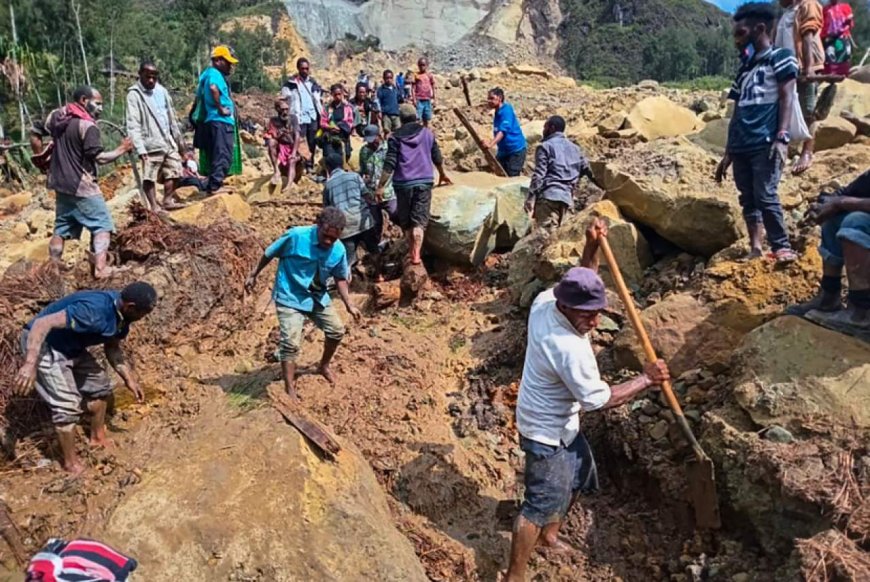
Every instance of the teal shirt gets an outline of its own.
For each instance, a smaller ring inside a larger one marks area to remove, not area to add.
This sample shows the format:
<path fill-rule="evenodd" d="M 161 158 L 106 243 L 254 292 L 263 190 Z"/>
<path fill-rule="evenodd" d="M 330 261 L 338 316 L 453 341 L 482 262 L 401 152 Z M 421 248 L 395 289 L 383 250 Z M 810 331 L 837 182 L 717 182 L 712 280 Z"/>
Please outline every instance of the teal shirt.
<path fill-rule="evenodd" d="M 337 240 L 328 250 L 318 246 L 317 226 L 293 227 L 267 248 L 264 253 L 267 258 L 279 260 L 273 292 L 273 299 L 278 305 L 308 312 L 313 311 L 315 303 L 324 308 L 331 300 L 326 290 L 327 280 L 332 276 L 337 280 L 346 280 L 348 276 L 348 267 L 345 246 Z"/>
<path fill-rule="evenodd" d="M 219 122 L 231 125 L 235 124 L 233 115 L 234 111 L 234 105 L 230 96 L 230 90 L 225 77 L 222 73 L 212 66 L 209 66 L 202 74 L 199 81 L 198 89 L 205 105 L 206 113 L 205 123 L 214 122 Z M 214 101 L 210 88 L 211 85 L 215 85 L 218 89 L 220 93 L 220 100 L 219 104 Z M 220 114 L 218 105 L 228 108 L 230 115 L 226 116 Z"/>

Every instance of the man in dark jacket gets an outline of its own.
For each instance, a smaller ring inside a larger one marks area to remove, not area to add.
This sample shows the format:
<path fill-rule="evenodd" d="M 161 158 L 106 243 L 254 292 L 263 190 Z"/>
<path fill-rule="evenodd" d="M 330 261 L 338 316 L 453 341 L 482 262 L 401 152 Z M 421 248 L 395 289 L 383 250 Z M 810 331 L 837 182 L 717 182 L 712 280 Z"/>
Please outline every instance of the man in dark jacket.
<path fill-rule="evenodd" d="M 45 124 L 45 131 L 53 138 L 48 176 L 48 187 L 56 191 L 56 211 L 54 233 L 49 243 L 50 258 L 60 262 L 64 248 L 65 240 L 80 238 L 84 228 L 91 232 L 91 249 L 93 253 L 94 276 L 99 279 L 112 275 L 112 269 L 107 266 L 107 253 L 114 226 L 111 214 L 101 193 L 97 179 L 97 165 L 110 163 L 133 149 L 133 141 L 126 137 L 115 151 L 103 152 L 100 130 L 95 122 L 102 112 L 102 97 L 98 91 L 88 86 L 80 86 L 73 94 L 71 103 L 50 113 Z M 33 134 L 33 148 L 42 151 L 42 137 Z"/>
<path fill-rule="evenodd" d="M 392 179 L 397 201 L 397 215 L 400 225 L 408 240 L 411 265 L 418 265 L 422 263 L 421 255 L 424 233 L 429 221 L 432 191 L 434 185 L 433 164 L 437 167 L 439 175 L 438 186 L 453 184 L 443 169 L 443 159 L 434 134 L 418 122 L 416 108 L 410 104 L 403 104 L 400 108 L 400 119 L 402 126 L 391 134 L 383 170 L 376 193 L 378 203 L 382 202 L 385 185 Z"/>

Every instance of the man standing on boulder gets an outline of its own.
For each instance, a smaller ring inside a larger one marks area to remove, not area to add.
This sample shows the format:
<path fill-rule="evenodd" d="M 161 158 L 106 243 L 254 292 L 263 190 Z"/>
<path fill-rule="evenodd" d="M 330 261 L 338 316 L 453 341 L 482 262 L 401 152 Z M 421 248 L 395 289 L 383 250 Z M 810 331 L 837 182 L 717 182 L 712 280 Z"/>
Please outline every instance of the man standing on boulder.
<path fill-rule="evenodd" d="M 784 11 L 777 24 L 774 47 L 787 49 L 797 56 L 799 75 L 797 83 L 798 98 L 800 110 L 812 136 L 816 129 L 815 111 L 817 102 L 818 83 L 807 78 L 819 73 L 824 66 L 824 51 L 820 37 L 824 22 L 821 4 L 816 0 L 778 0 Z M 800 158 L 791 171 L 796 175 L 803 173 L 811 166 L 815 139 L 811 138 L 803 142 Z"/>
<path fill-rule="evenodd" d="M 822 227 L 821 243 L 819 249 L 823 262 L 823 271 L 818 295 L 808 302 L 790 307 L 786 312 L 791 315 L 804 316 L 811 321 L 840 332 L 863 337 L 870 340 L 870 169 L 847 186 L 829 195 L 824 195 L 810 208 L 809 219 Z M 845 265 L 848 284 L 847 307 L 843 310 L 842 297 L 842 273 Z"/>
<path fill-rule="evenodd" d="M 126 127 L 136 152 L 143 164 L 143 189 L 153 212 L 181 208 L 174 195 L 176 180 L 181 178 L 183 173 L 183 163 L 180 152 L 184 147 L 183 138 L 169 92 L 158 82 L 159 73 L 155 63 L 143 60 L 139 69 L 139 81 L 128 89 L 126 107 Z M 156 185 L 159 181 L 164 187 L 163 205 L 158 204 L 156 197 Z"/>
<path fill-rule="evenodd" d="M 526 211 L 533 214 L 536 226 L 546 228 L 560 226 L 565 213 L 574 206 L 574 189 L 581 178 L 585 176 L 596 183 L 588 162 L 580 147 L 567 139 L 564 133 L 566 126 L 565 120 L 559 116 L 552 116 L 545 122 L 542 143 L 536 147 L 535 165 L 525 205 Z"/>
<path fill-rule="evenodd" d="M 485 143 L 487 148 L 498 147 L 497 160 L 508 176 L 513 177 L 519 176 L 524 168 L 527 151 L 526 140 L 512 105 L 505 102 L 505 94 L 501 88 L 496 87 L 489 91 L 487 101 L 489 108 L 494 110 L 493 125 L 493 138 Z"/>
<path fill-rule="evenodd" d="M 322 89 L 310 75 L 310 61 L 305 58 L 299 58 L 296 63 L 297 69 L 297 74 L 290 77 L 281 89 L 281 96 L 287 99 L 293 114 L 298 118 L 301 134 L 307 145 L 309 156 L 306 160 L 306 167 L 309 172 L 313 169 L 317 134 L 320 124 L 320 118 L 323 114 Z"/>
<path fill-rule="evenodd" d="M 112 152 L 103 152 L 100 131 L 96 123 L 102 112 L 102 97 L 96 89 L 88 86 L 81 86 L 74 91 L 71 103 L 50 113 L 44 127 L 53 140 L 47 186 L 56 192 L 54 233 L 49 243 L 49 252 L 52 260 L 61 261 L 66 239 L 80 239 L 83 229 L 90 231 L 93 257 L 93 273 L 96 278 L 105 278 L 112 274 L 112 268 L 107 265 L 108 250 L 114 226 L 111 214 L 101 193 L 97 179 L 97 165 L 111 163 L 133 149 L 133 143 L 128 137 Z M 41 137 L 33 136 L 34 146 L 42 150 Z"/>
<path fill-rule="evenodd" d="M 762 242 L 765 231 L 776 263 L 790 263 L 798 259 L 797 254 L 791 249 L 777 190 L 791 137 L 789 131 L 795 104 L 795 84 L 798 73 L 797 61 L 791 51 L 772 47 L 771 36 L 774 19 L 774 8 L 770 3 L 754 2 L 740 6 L 733 18 L 735 44 L 744 56 L 744 62 L 728 96 L 737 102 L 729 127 L 726 153 L 716 170 L 716 181 L 720 183 L 733 163 L 735 184 L 740 193 L 739 200 L 749 234 L 750 248 L 749 259 L 763 256 Z"/>
<path fill-rule="evenodd" d="M 591 449 L 580 428 L 579 414 L 621 406 L 648 388 L 669 379 L 668 367 L 662 360 L 645 365 L 643 374 L 633 380 L 611 387 L 601 379 L 589 335 L 599 323 L 601 311 L 607 306 L 604 284 L 598 275 L 598 248 L 601 237 L 606 236 L 607 228 L 603 220 L 597 219 L 589 228 L 580 267 L 570 269 L 555 288 L 541 293 L 534 301 L 529 317 L 527 347 L 516 412 L 521 449 L 525 452 L 524 498 L 520 514 L 513 528 L 510 563 L 504 581 L 525 582 L 527 563 L 536 545 L 558 548 L 569 548 L 558 537 L 560 525 L 580 495 L 598 490 L 597 471 Z"/>
<path fill-rule="evenodd" d="M 334 278 L 340 296 L 350 314 L 358 321 L 362 314 L 350 301 L 348 286 L 349 271 L 345 249 L 339 241 L 346 224 L 346 218 L 339 208 L 329 207 L 321 211 L 314 226 L 294 227 L 267 248 L 258 264 L 245 282 L 247 292 L 253 292 L 258 274 L 276 257 L 279 261 L 272 297 L 276 304 L 280 335 L 276 356 L 281 363 L 286 392 L 294 399 L 298 398 L 295 386 L 296 362 L 301 345 L 305 318 L 310 319 L 325 333 L 326 339 L 318 372 L 332 385 L 335 381 L 330 363 L 345 333 L 344 324 L 332 304 L 327 288 L 329 279 Z"/>
<path fill-rule="evenodd" d="M 200 76 L 197 92 L 197 97 L 199 113 L 195 113 L 198 122 L 196 139 L 203 155 L 200 166 L 204 174 L 208 167 L 207 193 L 213 194 L 222 188 L 224 180 L 229 174 L 234 159 L 236 144 L 236 133 L 235 109 L 227 79 L 232 73 L 233 66 L 239 62 L 231 49 L 227 46 L 221 45 L 212 50 L 211 65 Z"/>
<path fill-rule="evenodd" d="M 135 282 L 118 291 L 79 291 L 50 304 L 25 326 L 21 340 L 25 361 L 14 382 L 17 394 L 25 394 L 35 383 L 40 396 L 49 406 L 63 456 L 63 468 L 70 473 L 79 474 L 85 469 L 76 453 L 74 429 L 84 409 L 92 414 L 90 441 L 91 446 L 110 446 L 106 433 L 106 412 L 113 390 L 111 380 L 87 348 L 103 344 L 106 358 L 139 403 L 144 402 L 144 393 L 120 345 L 128 334 L 130 324 L 143 318 L 153 310 L 157 300 L 157 292 L 147 283 Z"/>
<path fill-rule="evenodd" d="M 383 200 L 385 187 L 391 178 L 397 201 L 397 219 L 408 240 L 411 265 L 420 265 L 424 233 L 429 221 L 432 193 L 434 184 L 433 163 L 439 174 L 438 186 L 452 184 L 443 167 L 443 159 L 436 139 L 431 130 L 417 122 L 417 112 L 411 104 L 403 104 L 400 108 L 400 119 L 402 126 L 390 136 L 383 170 L 376 193 L 376 198 L 379 203 Z"/>

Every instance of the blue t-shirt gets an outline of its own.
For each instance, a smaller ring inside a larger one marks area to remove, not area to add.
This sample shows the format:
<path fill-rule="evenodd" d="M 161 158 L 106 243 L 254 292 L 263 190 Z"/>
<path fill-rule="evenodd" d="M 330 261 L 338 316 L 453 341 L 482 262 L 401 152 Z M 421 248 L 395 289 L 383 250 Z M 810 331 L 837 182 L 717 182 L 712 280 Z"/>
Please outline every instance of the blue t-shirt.
<path fill-rule="evenodd" d="M 51 348 L 60 352 L 69 357 L 76 357 L 82 354 L 87 347 L 103 344 L 113 339 L 123 339 L 129 334 L 129 323 L 125 322 L 119 310 L 121 302 L 119 291 L 80 291 L 67 296 L 47 306 L 32 320 L 25 325 L 25 330 L 30 330 L 35 319 L 66 310 L 66 327 L 50 330 L 45 341 Z"/>
<path fill-rule="evenodd" d="M 508 103 L 503 103 L 495 113 L 493 120 L 493 133 L 494 137 L 498 132 L 504 133 L 504 136 L 497 146 L 499 156 L 505 156 L 517 153 L 527 148 L 526 140 L 523 133 L 513 107 Z"/>
<path fill-rule="evenodd" d="M 798 73 L 798 63 L 791 50 L 779 48 L 769 48 L 755 56 L 752 60 L 742 66 L 729 94 L 729 98 L 736 101 L 734 113 L 729 126 L 727 149 L 729 153 L 749 153 L 765 149 L 773 143 L 779 128 L 779 85 L 797 77 Z M 800 107 L 796 101 L 793 107 Z"/>
<path fill-rule="evenodd" d="M 381 111 L 384 115 L 394 116 L 399 114 L 400 89 L 394 85 L 389 86 L 383 85 L 377 89 L 377 98 L 380 105 Z"/>
<path fill-rule="evenodd" d="M 235 124 L 233 116 L 234 106 L 230 96 L 230 92 L 229 87 L 223 74 L 211 65 L 202 74 L 199 80 L 198 89 L 201 97 L 204 101 L 206 112 L 206 123 L 211 122 L 220 122 L 231 125 Z M 214 101 L 210 88 L 211 85 L 215 85 L 218 89 L 220 93 L 220 102 L 219 104 Z M 219 105 L 228 108 L 230 115 L 226 116 L 222 115 L 219 110 Z"/>
<path fill-rule="evenodd" d="M 340 280 L 348 278 L 348 267 L 345 246 L 337 241 L 327 250 L 318 245 L 317 226 L 293 227 L 265 250 L 265 257 L 272 259 L 278 257 L 279 261 L 273 293 L 273 300 L 279 305 L 303 311 L 312 311 L 316 303 L 323 307 L 329 304 L 331 300 L 326 290 L 327 280 L 331 277 Z"/>

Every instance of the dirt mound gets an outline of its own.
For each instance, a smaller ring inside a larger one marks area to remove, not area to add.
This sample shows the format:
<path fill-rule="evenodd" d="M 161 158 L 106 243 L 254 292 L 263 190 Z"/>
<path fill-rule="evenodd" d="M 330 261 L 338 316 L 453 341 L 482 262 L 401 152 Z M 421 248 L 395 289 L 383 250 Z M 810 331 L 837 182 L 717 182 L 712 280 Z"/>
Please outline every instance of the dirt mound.
<path fill-rule="evenodd" d="M 370 467 L 348 442 L 334 463 L 321 460 L 299 433 L 270 410 L 258 410 L 239 417 L 225 407 L 213 406 L 190 427 L 190 438 L 169 443 L 155 456 L 142 482 L 116 507 L 102 537 L 138 557 L 143 578 L 156 581 L 185 580 L 377 580 L 401 582 L 427 579 L 410 543 L 394 528 L 385 499 Z"/>

